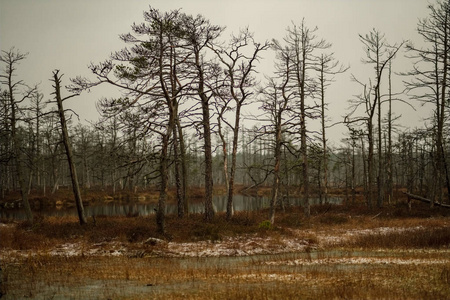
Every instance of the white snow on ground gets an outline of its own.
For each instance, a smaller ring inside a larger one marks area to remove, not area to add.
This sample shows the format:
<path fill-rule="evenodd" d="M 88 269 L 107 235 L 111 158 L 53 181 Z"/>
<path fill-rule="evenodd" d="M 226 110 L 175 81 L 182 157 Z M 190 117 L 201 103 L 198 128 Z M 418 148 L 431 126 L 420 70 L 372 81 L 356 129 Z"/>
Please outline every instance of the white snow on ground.
<path fill-rule="evenodd" d="M 216 241 L 204 241 L 184 243 L 168 242 L 151 238 L 144 242 L 140 249 L 128 249 L 126 243 L 121 243 L 116 241 L 93 244 L 88 244 L 80 242 L 62 244 L 53 249 L 44 252 L 36 253 L 32 251 L 8 250 L 0 250 L 0 259 L 11 259 L 15 256 L 41 255 L 62 256 L 68 257 L 85 255 L 94 256 L 136 256 L 140 257 L 149 256 L 192 257 L 243 256 L 261 254 L 276 254 L 294 252 L 304 252 L 338 244 L 349 240 L 355 237 L 373 234 L 384 234 L 395 232 L 415 231 L 424 228 L 418 226 L 411 228 L 402 228 L 382 227 L 371 229 L 358 230 L 354 229 L 348 230 L 319 231 L 307 230 L 291 230 L 290 236 L 274 237 L 262 237 L 255 235 L 248 235 L 236 237 L 229 237 Z M 399 259 L 359 258 L 354 258 L 359 260 L 349 263 L 370 263 L 371 259 L 380 263 L 392 263 L 399 264 L 403 262 Z M 338 258 L 326 260 L 321 259 L 314 261 L 290 261 L 289 264 L 341 263 Z M 414 263 L 418 264 L 422 262 L 409 260 L 405 263 Z"/>
<path fill-rule="evenodd" d="M 327 231 L 317 231 L 305 230 L 307 231 L 296 230 L 296 234 L 310 234 L 316 236 L 319 242 L 319 246 L 330 246 L 346 242 L 356 237 L 364 236 L 369 235 L 386 235 L 391 233 L 413 232 L 425 228 L 422 226 L 417 226 L 415 227 L 382 227 L 370 229 L 362 229 L 340 230 L 336 230 L 331 234 Z"/>
<path fill-rule="evenodd" d="M 65 256 L 69 257 L 73 256 L 77 256 L 81 254 L 82 248 L 81 244 L 77 243 L 65 243 L 67 244 L 63 244 L 56 248 L 50 251 L 49 254 L 55 256 Z"/>
<path fill-rule="evenodd" d="M 16 226 L 16 224 L 14 223 L 1 223 L 0 221 L 0 227 L 7 228 L 11 228 Z"/>
<path fill-rule="evenodd" d="M 265 281 L 280 281 L 284 282 L 289 281 L 304 281 L 308 278 L 306 276 L 300 273 L 292 274 L 275 274 L 259 273 L 257 274 L 245 274 L 234 276 L 232 277 L 237 278 L 238 278 L 250 280 Z"/>
<path fill-rule="evenodd" d="M 332 257 L 324 259 L 313 259 L 315 260 L 302 259 L 279 261 L 270 261 L 263 263 L 269 265 L 276 265 L 299 266 L 322 265 L 354 264 L 363 265 L 375 265 L 373 264 L 384 265 L 386 264 L 391 265 L 404 265 L 443 264 L 450 263 L 450 257 L 446 259 L 417 259 L 413 258 L 409 259 L 400 258 L 384 257 Z"/>
<path fill-rule="evenodd" d="M 247 237 L 227 238 L 216 242 L 204 241 L 192 243 L 178 243 L 170 242 L 167 246 L 168 253 L 172 256 L 204 257 L 219 256 L 240 256 L 260 254 L 273 254 L 280 253 L 304 251 L 309 244 L 306 240 L 298 239 L 280 238 L 275 240 L 272 238 L 263 238 L 255 236 L 245 236 Z"/>
<path fill-rule="evenodd" d="M 63 256 L 67 257 L 83 255 L 96 256 L 118 256 L 126 254 L 128 249 L 119 243 L 115 242 L 111 242 L 107 243 L 104 243 L 100 243 L 94 244 L 89 247 L 82 243 L 69 243 L 63 244 L 52 250 L 48 252 L 49 255 L 58 256 Z"/>

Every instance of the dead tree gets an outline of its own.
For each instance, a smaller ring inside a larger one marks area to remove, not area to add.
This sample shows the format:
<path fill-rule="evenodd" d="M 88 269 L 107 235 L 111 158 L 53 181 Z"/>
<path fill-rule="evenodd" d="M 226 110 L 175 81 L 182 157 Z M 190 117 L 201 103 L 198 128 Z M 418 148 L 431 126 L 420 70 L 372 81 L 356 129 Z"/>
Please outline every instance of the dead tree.
<path fill-rule="evenodd" d="M 335 60 L 332 54 L 322 54 L 318 59 L 317 66 L 317 70 L 319 73 L 319 82 L 320 86 L 319 90 L 320 98 L 321 123 L 322 155 L 323 175 L 322 179 L 318 179 L 323 181 L 323 192 L 326 204 L 328 200 L 328 153 L 326 133 L 327 126 L 326 123 L 326 112 L 327 106 L 325 94 L 326 88 L 330 85 L 334 78 L 327 78 L 327 76 L 333 76 L 345 72 L 348 68 L 341 65 L 339 67 L 339 61 Z M 322 189 L 320 189 L 320 198 L 322 195 Z"/>
<path fill-rule="evenodd" d="M 80 225 L 83 225 L 87 223 L 80 191 L 76 168 L 74 163 L 71 145 L 69 139 L 66 120 L 63 105 L 63 101 L 67 100 L 73 97 L 78 96 L 77 94 L 73 94 L 64 98 L 61 97 L 60 86 L 62 74 L 60 77 L 58 74 L 60 70 L 54 70 L 53 73 L 53 83 L 54 93 L 58 108 L 58 112 L 61 125 L 63 143 L 64 145 L 68 163 L 71 177 L 72 187 L 74 195 L 79 219 Z"/>
<path fill-rule="evenodd" d="M 212 154 L 212 144 L 211 137 L 212 133 L 210 105 L 213 100 L 214 92 L 211 87 L 211 80 L 216 77 L 215 72 L 219 71 L 216 64 L 213 61 L 206 59 L 208 47 L 219 37 L 223 30 L 221 26 L 212 25 L 209 20 L 200 15 L 194 17 L 190 15 L 184 15 L 182 19 L 183 34 L 183 38 L 186 43 L 185 48 L 192 57 L 187 61 L 192 78 L 192 82 L 190 87 L 191 95 L 196 97 L 201 107 L 201 120 L 202 134 L 204 143 L 203 147 L 204 153 L 204 170 L 205 192 L 204 198 L 205 212 L 205 220 L 212 221 L 215 215 L 212 200 L 213 193 Z"/>
<path fill-rule="evenodd" d="M 294 102 L 295 94 L 288 84 L 290 77 L 290 60 L 289 56 L 279 52 L 277 67 L 283 75 L 280 82 L 273 78 L 270 78 L 265 88 L 261 92 L 262 110 L 268 114 L 267 120 L 270 124 L 264 127 L 264 133 L 272 135 L 270 139 L 273 144 L 274 159 L 272 172 L 273 176 L 272 190 L 271 194 L 269 220 L 273 225 L 275 221 L 275 211 L 279 195 L 281 158 L 283 142 L 283 132 L 292 125 L 292 115 L 289 114 L 289 105 Z"/>
<path fill-rule="evenodd" d="M 309 186 L 308 155 L 307 137 L 308 133 L 307 126 L 307 119 L 316 118 L 319 116 L 312 111 L 318 106 L 313 103 L 307 103 L 308 98 L 312 96 L 317 87 L 317 85 L 312 75 L 318 62 L 317 57 L 317 52 L 329 48 L 331 45 L 324 40 L 317 37 L 315 33 L 317 28 L 310 29 L 306 25 L 304 19 L 299 26 L 294 25 L 287 29 L 287 34 L 284 39 L 285 47 L 279 41 L 274 41 L 276 51 L 281 51 L 288 50 L 291 62 L 291 82 L 288 84 L 296 89 L 297 114 L 299 121 L 300 149 L 302 173 L 302 180 L 304 204 L 304 213 L 306 217 L 310 216 Z"/>
<path fill-rule="evenodd" d="M 376 73 L 374 83 L 370 79 L 368 85 L 362 82 L 352 75 L 352 79 L 363 87 L 363 93 L 359 96 L 357 96 L 357 100 L 351 100 L 351 112 L 345 117 L 344 122 L 347 124 L 362 122 L 367 126 L 368 152 L 367 162 L 368 168 L 368 197 L 367 202 L 369 207 L 372 207 L 372 198 L 373 194 L 372 185 L 375 172 L 374 163 L 374 149 L 375 145 L 374 126 L 375 113 L 378 112 L 378 165 L 377 188 L 377 206 L 382 207 L 384 199 L 384 181 L 383 158 L 382 135 L 381 110 L 381 84 L 383 72 L 387 64 L 393 59 L 405 42 L 390 47 L 385 40 L 384 36 L 375 29 L 368 34 L 364 35 L 360 35 L 360 39 L 365 48 L 366 60 L 362 61 L 368 64 L 374 64 Z M 364 107 L 365 116 L 356 118 L 352 116 L 359 107 Z"/>
<path fill-rule="evenodd" d="M 412 78 L 407 84 L 407 91 L 412 95 L 420 102 L 431 103 L 435 106 L 432 118 L 435 133 L 434 142 L 435 155 L 436 177 L 434 181 L 436 185 L 435 193 L 440 203 L 443 199 L 443 193 L 444 181 L 448 174 L 446 167 L 444 144 L 444 136 L 445 121 L 448 116 L 448 101 L 450 84 L 450 1 L 437 1 L 436 5 L 429 5 L 430 14 L 429 17 L 419 21 L 417 31 L 427 45 L 427 48 L 417 48 L 411 43 L 406 46 L 411 58 L 414 60 L 413 70 L 405 74 Z M 447 189 L 450 202 L 450 183 L 447 179 Z M 431 201 L 432 206 L 435 201 Z"/>
<path fill-rule="evenodd" d="M 8 51 L 2 51 L 0 57 L 0 61 L 6 64 L 4 73 L 0 74 L 0 83 L 6 85 L 5 105 L 10 115 L 5 116 L 5 119 L 8 120 L 7 125 L 10 131 L 10 138 L 12 145 L 12 158 L 16 168 L 16 172 L 19 183 L 20 191 L 27 218 L 28 221 L 33 222 L 33 216 L 28 198 L 28 186 L 25 171 L 25 164 L 21 154 L 22 150 L 20 139 L 18 133 L 19 109 L 19 104 L 30 98 L 35 92 L 37 88 L 30 88 L 22 81 L 14 81 L 15 73 L 17 65 L 28 56 L 12 49 Z M 21 97 L 20 96 L 16 99 L 19 88 L 26 88 Z"/>
<path fill-rule="evenodd" d="M 268 48 L 268 43 L 262 44 L 255 42 L 251 33 L 247 29 L 240 32 L 239 36 L 232 36 L 229 48 L 225 49 L 213 46 L 211 47 L 219 59 L 226 75 L 223 81 L 224 94 L 219 92 L 217 94 L 221 96 L 222 103 L 220 105 L 224 107 L 224 110 L 221 109 L 221 117 L 219 122 L 223 121 L 232 131 L 232 135 L 231 168 L 229 176 L 226 175 L 228 181 L 227 186 L 228 193 L 227 202 L 227 210 L 226 215 L 228 220 L 232 218 L 233 212 L 232 208 L 237 156 L 238 140 L 242 107 L 248 102 L 251 95 L 253 94 L 252 89 L 255 84 L 252 72 L 256 72 L 256 64 L 259 59 L 259 53 Z M 224 118 L 224 112 L 234 108 L 234 124 L 232 124 Z M 250 55 L 244 54 L 250 44 L 251 50 Z M 235 104 L 232 108 L 228 106 L 232 100 Z M 220 138 L 224 141 L 223 137 Z"/>

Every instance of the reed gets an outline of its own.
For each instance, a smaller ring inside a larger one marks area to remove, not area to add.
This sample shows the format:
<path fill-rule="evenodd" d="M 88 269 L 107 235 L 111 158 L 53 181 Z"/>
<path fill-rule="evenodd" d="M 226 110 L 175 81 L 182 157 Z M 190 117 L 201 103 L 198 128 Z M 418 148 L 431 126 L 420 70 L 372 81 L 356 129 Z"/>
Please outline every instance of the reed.
<path fill-rule="evenodd" d="M 87 298 L 118 299 L 333 299 L 446 299 L 450 293 L 450 224 L 448 212 L 421 206 L 421 212 L 408 212 L 406 205 L 378 210 L 369 210 L 360 206 L 326 206 L 312 207 L 312 218 L 304 219 L 301 208 L 288 207 L 285 212 L 278 212 L 275 224 L 266 225 L 268 211 L 238 213 L 228 222 L 223 214 L 218 214 L 214 222 L 205 223 L 202 215 L 191 215 L 183 220 L 171 215 L 167 219 L 167 235 L 157 234 L 154 217 L 111 217 L 97 216 L 95 224 L 91 218 L 86 226 L 80 226 L 76 217 L 41 217 L 32 225 L 25 222 L 7 222 L 0 226 L 0 266 L 2 270 L 1 292 L 11 299 L 28 298 L 60 298 L 83 299 Z M 195 253 L 204 253 L 221 245 L 227 245 L 226 257 L 181 256 L 171 252 L 181 249 Z M 300 246 L 295 254 L 280 250 L 292 244 Z M 259 248 L 264 255 L 242 255 L 255 248 Z"/>

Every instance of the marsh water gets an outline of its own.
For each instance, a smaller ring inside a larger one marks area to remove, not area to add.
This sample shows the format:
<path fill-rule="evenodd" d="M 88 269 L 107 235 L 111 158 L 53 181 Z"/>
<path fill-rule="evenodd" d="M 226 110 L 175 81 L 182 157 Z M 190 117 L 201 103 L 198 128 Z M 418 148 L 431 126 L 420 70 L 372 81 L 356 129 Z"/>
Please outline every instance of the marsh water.
<path fill-rule="evenodd" d="M 322 292 L 338 284 L 347 289 L 347 283 L 355 282 L 360 284 L 365 277 L 375 281 L 394 267 L 383 262 L 383 258 L 404 257 L 404 251 L 350 251 L 332 250 L 326 251 L 231 257 L 153 258 L 102 257 L 62 258 L 38 268 L 30 279 L 30 272 L 24 272 L 26 265 L 10 264 L 5 268 L 8 273 L 7 299 L 18 299 L 25 296 L 37 299 L 118 299 L 122 298 L 139 299 L 181 299 L 185 298 L 220 299 L 244 298 L 248 299 L 263 298 L 278 298 L 270 296 L 270 291 L 274 289 L 280 298 L 319 298 L 323 299 L 330 298 L 330 294 Z M 54 274 L 45 271 L 53 262 L 58 269 L 70 269 L 75 272 L 69 276 L 64 273 Z M 416 268 L 413 263 L 406 263 L 395 266 L 406 272 Z M 370 258 L 376 262 L 369 264 L 352 261 L 352 258 Z M 289 265 L 289 262 L 297 260 L 308 262 L 317 262 L 317 264 L 303 264 Z M 340 263 L 329 263 L 334 258 L 345 259 Z M 78 273 L 73 270 L 90 270 L 89 276 L 86 272 Z M 361 285 L 363 290 L 374 287 Z M 308 292 L 299 294 L 301 288 Z M 380 263 L 376 263 L 377 259 L 381 259 Z M 342 281 L 345 277 L 348 282 Z"/>
<path fill-rule="evenodd" d="M 85 206 L 85 212 L 86 216 L 118 216 L 135 215 L 144 216 L 154 214 L 157 207 L 157 203 L 143 203 L 137 199 L 132 199 L 126 204 L 114 201 L 97 205 Z M 255 211 L 270 207 L 270 197 L 258 197 L 243 195 L 235 195 L 233 199 L 233 205 L 234 211 Z M 36 211 L 44 216 L 76 216 L 77 212 L 75 208 L 44 208 Z M 5 219 L 23 220 L 27 218 L 23 209 L 18 208 L 16 209 L 4 209 L 0 210 L 0 218 Z M 227 201 L 227 196 L 213 196 L 213 205 L 216 212 L 222 212 L 226 211 Z M 200 200 L 190 204 L 189 209 L 190 213 L 202 213 L 204 210 L 204 205 Z M 290 205 L 299 206 L 303 204 L 303 199 L 294 197 L 284 200 L 285 205 Z M 175 214 L 177 211 L 177 204 L 166 204 L 166 214 Z M 333 204 L 342 204 L 342 198 L 336 198 L 330 197 L 327 202 Z M 319 198 L 311 198 L 309 203 L 313 205 L 321 203 Z"/>

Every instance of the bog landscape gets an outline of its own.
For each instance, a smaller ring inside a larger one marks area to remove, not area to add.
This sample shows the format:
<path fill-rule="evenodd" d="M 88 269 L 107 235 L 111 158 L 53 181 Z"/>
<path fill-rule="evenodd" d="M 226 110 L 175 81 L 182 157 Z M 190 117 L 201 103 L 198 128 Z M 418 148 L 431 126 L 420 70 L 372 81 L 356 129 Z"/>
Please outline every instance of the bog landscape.
<path fill-rule="evenodd" d="M 260 42 L 247 27 L 228 37 L 225 26 L 216 25 L 205 16 L 189 14 L 182 9 L 163 11 L 150 6 L 131 27 L 131 32 L 118 35 L 124 46 L 100 62 L 91 62 L 83 75 L 66 77 L 63 70 L 56 69 L 44 79 L 51 82 L 51 93 L 24 81 L 21 65 L 31 57 L 15 47 L 0 52 L 0 298 L 15 299 L 449 299 L 450 286 L 450 1 L 438 0 L 425 6 L 428 16 L 417 20 L 418 41 L 403 40 L 391 41 L 377 28 L 358 35 L 361 73 L 336 59 L 332 46 L 315 26 L 309 27 L 307 20 L 292 21 L 282 37 Z M 95 100 L 100 119 L 85 123 L 72 104 L 92 91 L 106 94 Z M 345 115 L 339 115 L 329 106 L 337 97 L 332 87 L 342 85 L 353 87 L 345 92 Z M 407 125 L 408 109 L 423 115 L 413 128 Z M 261 61 L 269 59 L 273 69 L 267 73 Z M 343 128 L 343 138 L 336 140 L 334 128 Z"/>

